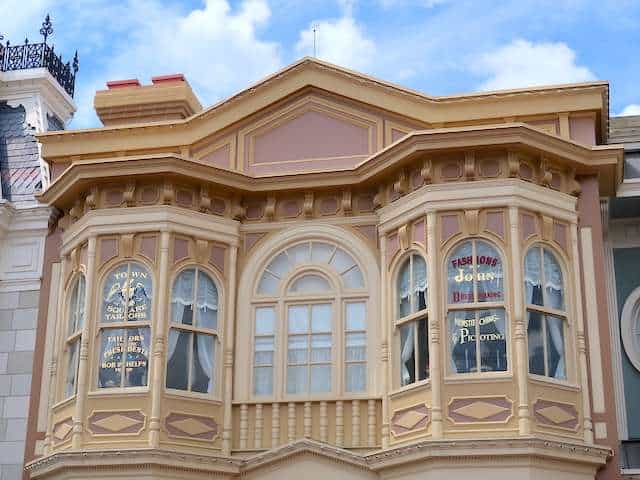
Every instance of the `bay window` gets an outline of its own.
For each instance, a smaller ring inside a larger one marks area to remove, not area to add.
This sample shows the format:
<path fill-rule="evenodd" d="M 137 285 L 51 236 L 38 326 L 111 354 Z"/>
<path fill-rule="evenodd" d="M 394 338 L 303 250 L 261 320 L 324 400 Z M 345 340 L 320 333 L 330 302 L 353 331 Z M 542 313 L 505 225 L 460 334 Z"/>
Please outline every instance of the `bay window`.
<path fill-rule="evenodd" d="M 166 388 L 208 394 L 213 393 L 215 381 L 215 364 L 218 324 L 218 291 L 212 278 L 199 268 L 187 268 L 178 275 L 173 285 L 171 297 L 171 312 L 167 359 Z"/>
<path fill-rule="evenodd" d="M 85 319 L 85 289 L 86 287 L 84 275 L 80 274 L 74 282 L 67 310 L 66 341 L 66 372 L 64 392 L 65 398 L 72 396 L 76 393 L 77 385 L 77 377 L 79 362 L 79 355 L 81 335 Z"/>
<path fill-rule="evenodd" d="M 397 279 L 396 295 L 397 299 L 397 317 L 395 325 L 399 332 L 399 343 L 400 383 L 401 387 L 429 378 L 429 364 L 427 310 L 427 266 L 423 257 L 417 254 L 411 254 L 400 267 Z"/>
<path fill-rule="evenodd" d="M 98 388 L 139 387 L 148 385 L 148 376 L 152 295 L 152 278 L 147 268 L 138 263 L 130 262 L 114 268 L 108 273 L 103 283 L 99 324 L 100 347 L 98 375 Z"/>
<path fill-rule="evenodd" d="M 503 267 L 502 258 L 498 250 L 486 241 L 474 239 L 465 241 L 452 250 L 447 261 L 447 318 L 451 372 L 460 374 L 507 371 L 507 320 L 505 310 Z"/>
<path fill-rule="evenodd" d="M 558 261 L 551 250 L 541 245 L 535 245 L 529 249 L 525 257 L 525 299 L 528 321 L 527 336 L 530 373 L 563 380 L 567 378 L 565 359 L 565 334 L 567 318 L 565 303 L 562 270 Z"/>

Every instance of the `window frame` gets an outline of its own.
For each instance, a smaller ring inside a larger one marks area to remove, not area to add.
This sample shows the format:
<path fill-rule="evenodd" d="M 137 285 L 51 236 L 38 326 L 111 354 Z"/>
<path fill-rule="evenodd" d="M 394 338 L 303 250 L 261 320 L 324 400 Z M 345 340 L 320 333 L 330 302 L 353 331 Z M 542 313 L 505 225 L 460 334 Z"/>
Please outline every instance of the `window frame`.
<path fill-rule="evenodd" d="M 522 258 L 522 279 L 525 332 L 525 339 L 527 351 L 527 373 L 529 377 L 538 381 L 565 384 L 572 384 L 573 374 L 572 368 L 573 362 L 569 362 L 573 349 L 570 340 L 572 334 L 571 311 L 572 306 L 571 302 L 570 279 L 567 271 L 568 259 L 555 248 L 547 242 L 539 240 L 535 240 L 524 246 Z M 540 250 L 540 271 L 544 304 L 547 296 L 546 288 L 544 288 L 545 279 L 544 264 L 544 249 L 548 250 L 552 255 L 558 264 L 562 274 L 564 311 L 545 306 L 531 304 L 526 297 L 526 258 L 530 251 L 535 248 Z M 563 328 L 564 355 L 565 365 L 565 378 L 558 378 L 548 375 L 547 316 L 555 317 L 562 320 Z M 529 368 L 529 314 L 530 310 L 541 315 L 542 333 L 543 337 L 544 363 L 545 374 L 532 373 Z"/>
<path fill-rule="evenodd" d="M 92 372 L 91 390 L 88 395 L 115 395 L 127 393 L 149 392 L 152 384 L 154 363 L 152 360 L 153 354 L 154 325 L 157 311 L 155 296 L 159 293 L 156 292 L 157 278 L 155 271 L 145 258 L 135 257 L 125 259 L 118 257 L 111 262 L 107 262 L 102 268 L 102 273 L 97 283 L 96 300 L 92 308 L 96 315 L 95 330 L 93 337 L 95 347 L 93 356 L 96 360 Z M 149 352 L 147 368 L 147 384 L 143 386 L 124 386 L 124 370 L 121 374 L 120 387 L 100 387 L 99 382 L 102 331 L 120 329 L 125 330 L 134 329 L 149 328 Z M 123 265 L 128 265 L 128 273 L 131 264 L 137 264 L 143 267 L 149 275 L 152 293 L 150 305 L 150 319 L 144 322 L 139 321 L 131 322 L 126 321 L 108 323 L 102 322 L 103 304 L 102 295 L 105 283 L 112 272 Z"/>
<path fill-rule="evenodd" d="M 503 247 L 493 238 L 481 235 L 474 235 L 461 238 L 457 238 L 443 253 L 441 264 L 442 268 L 440 275 L 444 285 L 442 293 L 444 316 L 443 314 L 444 327 L 443 331 L 445 359 L 444 377 L 447 382 L 465 381 L 471 378 L 508 378 L 513 376 L 513 354 L 511 342 L 511 318 L 510 314 L 512 310 L 510 300 L 511 296 L 507 290 L 510 278 L 509 259 Z M 504 371 L 482 371 L 480 336 L 476 330 L 476 369 L 472 372 L 457 373 L 451 368 L 452 354 L 449 327 L 449 313 L 454 312 L 474 311 L 477 319 L 480 311 L 499 310 L 504 311 L 505 339 L 505 351 L 507 367 Z M 496 251 L 500 257 L 502 265 L 502 301 L 478 302 L 478 278 L 473 278 L 473 288 L 474 302 L 449 303 L 449 280 L 448 275 L 449 265 L 453 252 L 466 242 L 472 242 L 472 260 L 473 274 L 477 275 L 477 242 L 484 242 Z"/>
<path fill-rule="evenodd" d="M 224 323 L 223 296 L 222 283 L 216 274 L 210 269 L 200 264 L 190 262 L 179 266 L 175 268 L 170 279 L 170 286 L 167 307 L 166 324 L 160 327 L 165 329 L 167 346 L 163 362 L 162 388 L 167 395 L 180 396 L 209 400 L 220 400 L 223 380 L 221 373 L 220 359 L 222 358 L 223 342 L 221 332 Z M 172 319 L 173 307 L 172 297 L 175 284 L 181 274 L 190 269 L 194 270 L 192 314 L 192 322 L 195 323 L 197 317 L 196 306 L 198 291 L 198 272 L 201 271 L 211 279 L 217 291 L 217 329 L 204 328 L 192 325 L 173 323 Z M 191 391 L 191 377 L 193 366 L 193 359 L 194 343 L 196 339 L 196 334 L 202 334 L 212 336 L 214 341 L 214 348 L 212 372 L 213 378 L 213 386 L 210 393 Z M 191 334 L 187 358 L 187 383 L 188 389 L 185 390 L 167 387 L 167 377 L 169 357 L 168 344 L 172 329 L 181 332 L 187 332 Z"/>
<path fill-rule="evenodd" d="M 414 368 L 415 381 L 404 385 L 402 383 L 402 369 L 401 358 L 393 355 L 394 365 L 393 369 L 396 373 L 394 383 L 395 391 L 402 391 L 430 383 L 431 374 L 430 355 L 431 348 L 429 330 L 429 321 L 431 306 L 429 300 L 429 270 L 430 266 L 427 255 L 418 248 L 412 247 L 398 259 L 392 278 L 393 292 L 393 319 L 392 323 L 393 329 L 394 344 L 399 356 L 402 350 L 401 328 L 410 324 L 414 331 L 414 353 L 415 351 Z M 409 262 L 409 292 L 413 291 L 413 259 L 416 255 L 425 262 L 426 271 L 425 308 L 421 310 L 413 311 L 415 297 L 410 293 L 410 314 L 400 318 L 400 302 L 398 283 L 404 266 Z M 422 321 L 426 322 L 427 364 L 428 375 L 423 379 L 419 379 L 420 360 L 419 355 L 419 324 Z M 397 357 L 401 361 L 396 363 Z"/>
<path fill-rule="evenodd" d="M 634 322 L 637 322 L 636 328 L 640 327 L 640 297 L 640 286 L 634 288 L 625 300 L 621 315 L 620 327 L 622 332 L 630 332 L 630 335 L 621 335 L 624 350 L 627 356 L 629 361 L 636 370 L 640 373 L 640 340 L 634 341 L 632 335 L 635 333 L 631 331 L 634 326 Z M 640 337 L 640 331 L 636 334 Z"/>
<path fill-rule="evenodd" d="M 309 401 L 335 399 L 369 398 L 375 382 L 371 374 L 372 356 L 373 347 L 370 343 L 375 326 L 370 325 L 371 309 L 367 277 L 359 257 L 339 242 L 323 238 L 302 238 L 273 251 L 257 270 L 251 289 L 252 295 L 250 311 L 251 317 L 250 327 L 251 343 L 249 362 L 251 369 L 247 393 L 251 401 Z M 319 393 L 287 393 L 288 337 L 288 305 L 310 303 L 332 303 L 332 346 L 331 391 Z M 284 252 L 300 244 L 328 244 L 332 249 L 331 259 L 339 249 L 349 255 L 355 264 L 343 271 L 336 270 L 329 260 L 323 263 L 312 261 L 295 264 L 280 278 L 278 290 L 273 294 L 269 295 L 259 293 L 259 286 L 264 273 L 275 258 Z M 366 388 L 361 392 L 346 392 L 346 364 L 345 360 L 346 336 L 346 305 L 350 302 L 364 302 L 367 327 L 366 342 Z M 255 327 L 256 308 L 272 306 L 275 312 L 274 341 L 273 386 L 271 394 L 255 394 Z M 311 294 L 289 293 L 289 287 L 299 278 L 310 274 L 314 274 L 326 278 L 333 290 L 327 294 Z M 354 288 L 345 288 L 343 275 L 357 267 L 362 277 L 362 287 Z"/>
<path fill-rule="evenodd" d="M 74 273 L 68 283 L 71 288 L 71 294 L 65 298 L 65 302 L 64 315 L 62 319 L 63 327 L 65 333 L 63 336 L 64 340 L 63 355 L 64 360 L 62 366 L 63 370 L 61 395 L 59 395 L 61 402 L 75 397 L 77 393 L 77 386 L 80 357 L 80 351 L 84 326 L 87 320 L 86 301 L 86 287 L 87 285 L 85 271 L 81 269 Z M 75 353 L 74 378 L 74 391 L 69 394 L 66 392 L 69 376 L 69 368 L 71 348 L 74 344 L 78 347 Z M 73 331 L 69 333 L 69 322 L 72 315 L 77 315 L 80 310 L 81 302 L 83 302 L 82 308 L 83 312 L 83 320 L 81 324 L 76 324 Z M 79 287 L 81 280 L 84 285 L 82 291 L 84 295 L 76 297 L 76 302 L 75 307 L 71 305 L 75 289 Z"/>

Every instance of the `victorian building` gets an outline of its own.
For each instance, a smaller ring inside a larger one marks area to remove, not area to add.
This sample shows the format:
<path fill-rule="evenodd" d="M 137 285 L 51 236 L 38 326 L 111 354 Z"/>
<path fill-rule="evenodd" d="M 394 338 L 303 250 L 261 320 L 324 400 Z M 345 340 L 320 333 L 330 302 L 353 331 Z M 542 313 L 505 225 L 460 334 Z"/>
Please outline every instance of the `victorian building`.
<path fill-rule="evenodd" d="M 600 198 L 614 195 L 622 180 L 624 147 L 608 144 L 608 83 L 599 82 L 445 97 L 432 97 L 307 57 L 204 111 L 182 75 L 155 77 L 149 86 L 134 80 L 111 82 L 94 99 L 103 128 L 38 134 L 52 182 L 37 199 L 61 213 L 47 238 L 35 361 L 43 367 L 34 373 L 26 470 L 33 479 L 99 478 L 310 478 L 379 479 L 492 478 L 614 479 L 620 474 Z"/>
<path fill-rule="evenodd" d="M 46 316 L 46 311 L 38 311 L 45 243 L 53 208 L 38 202 L 33 195 L 49 184 L 49 168 L 40 155 L 40 147 L 35 136 L 39 133 L 62 129 L 75 110 L 72 98 L 77 68 L 77 56 L 73 65 L 65 64 L 46 39 L 54 32 L 48 16 L 42 26 L 43 42 L 12 45 L 0 35 L 0 479 L 20 479 L 22 475 L 28 412 L 31 398 L 32 369 L 40 370 L 41 364 L 33 365 L 34 349 L 38 316 Z"/>

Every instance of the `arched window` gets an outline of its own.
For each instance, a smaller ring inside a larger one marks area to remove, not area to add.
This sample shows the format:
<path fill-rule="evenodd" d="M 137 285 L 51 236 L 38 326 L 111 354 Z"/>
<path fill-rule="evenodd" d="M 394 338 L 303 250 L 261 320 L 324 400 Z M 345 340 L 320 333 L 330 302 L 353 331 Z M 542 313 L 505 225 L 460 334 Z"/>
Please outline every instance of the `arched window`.
<path fill-rule="evenodd" d="M 275 255 L 264 270 L 258 283 L 256 304 L 254 310 L 253 393 L 258 396 L 273 395 L 276 391 L 274 384 L 276 366 L 282 365 L 283 381 L 280 392 L 285 395 L 308 395 L 346 392 L 351 393 L 364 392 L 367 387 L 367 368 L 366 297 L 362 272 L 353 257 L 344 250 L 328 242 L 307 241 L 290 247 Z M 285 343 L 279 353 L 276 344 L 279 331 Z"/>
<path fill-rule="evenodd" d="M 560 379 L 566 379 L 565 326 L 567 318 L 565 303 L 562 270 L 557 259 L 551 250 L 541 245 L 535 245 L 528 250 L 525 259 L 525 300 L 528 317 L 528 341 L 529 373 Z"/>
<path fill-rule="evenodd" d="M 625 302 L 621 316 L 621 322 L 622 340 L 624 348 L 628 358 L 636 370 L 640 371 L 640 287 L 632 291 Z"/>
<path fill-rule="evenodd" d="M 403 263 L 398 272 L 396 293 L 397 303 L 397 318 L 395 324 L 399 331 L 400 340 L 399 345 L 400 385 L 403 386 L 411 384 L 429 377 L 429 365 L 427 303 L 427 267 L 424 258 L 417 254 L 411 254 Z"/>
<path fill-rule="evenodd" d="M 171 298 L 171 322 L 168 341 L 166 388 L 201 393 L 213 394 L 215 382 L 216 348 L 218 333 L 218 291 L 212 278 L 199 268 L 189 268 L 182 271 L 174 281 Z"/>
<path fill-rule="evenodd" d="M 99 323 L 101 344 L 98 373 L 98 388 L 138 387 L 148 385 L 148 375 L 152 297 L 152 278 L 147 268 L 138 263 L 129 262 L 112 269 L 105 278 L 102 290 L 102 305 Z"/>
<path fill-rule="evenodd" d="M 76 279 L 73 285 L 72 291 L 67 308 L 66 345 L 67 365 L 64 392 L 65 398 L 74 395 L 77 389 L 77 376 L 79 361 L 79 354 L 81 335 L 84 323 L 85 311 L 85 277 L 81 273 Z"/>
<path fill-rule="evenodd" d="M 504 284 L 502 259 L 497 249 L 487 242 L 475 239 L 465 241 L 457 246 L 450 254 L 447 261 L 447 316 L 451 373 L 471 373 L 507 371 L 507 326 L 504 302 Z"/>

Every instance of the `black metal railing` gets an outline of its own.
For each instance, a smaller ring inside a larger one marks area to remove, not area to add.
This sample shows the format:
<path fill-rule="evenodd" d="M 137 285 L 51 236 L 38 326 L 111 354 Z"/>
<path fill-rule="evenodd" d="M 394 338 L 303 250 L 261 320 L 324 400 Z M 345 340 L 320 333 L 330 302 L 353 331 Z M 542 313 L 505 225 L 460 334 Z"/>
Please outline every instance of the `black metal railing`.
<path fill-rule="evenodd" d="M 10 71 L 39 68 L 46 68 L 66 92 L 73 97 L 76 77 L 79 65 L 77 50 L 72 62 L 64 62 L 61 55 L 55 55 L 54 46 L 47 45 L 47 38 L 53 31 L 49 15 L 47 15 L 40 31 L 44 38 L 43 43 L 30 43 L 26 38 L 24 44 L 12 45 L 7 41 L 6 45 L 1 44 L 3 38 L 0 34 L 0 71 Z"/>

